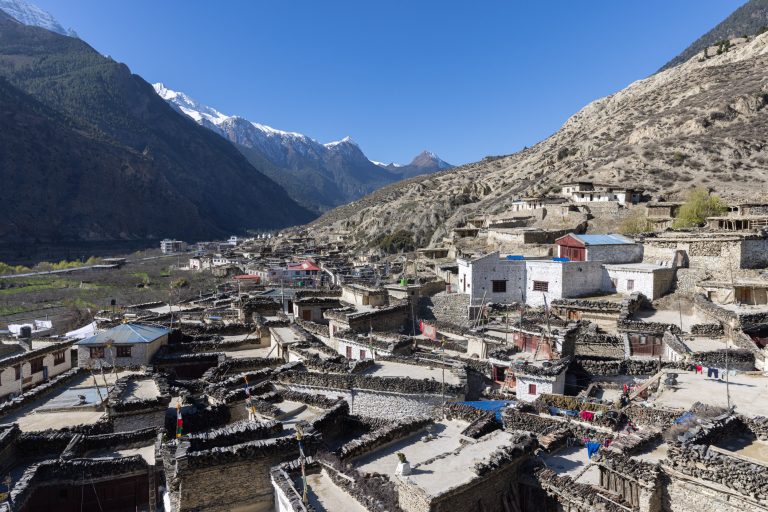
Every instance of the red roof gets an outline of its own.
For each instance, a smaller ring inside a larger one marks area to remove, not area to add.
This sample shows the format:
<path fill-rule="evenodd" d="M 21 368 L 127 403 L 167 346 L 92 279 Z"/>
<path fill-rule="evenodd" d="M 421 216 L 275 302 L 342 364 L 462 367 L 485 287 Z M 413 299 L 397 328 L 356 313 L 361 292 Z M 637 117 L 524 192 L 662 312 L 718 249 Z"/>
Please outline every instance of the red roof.
<path fill-rule="evenodd" d="M 296 264 L 289 264 L 287 268 L 289 269 L 296 270 L 319 271 L 322 269 L 316 265 L 312 262 L 308 260 L 304 260 L 306 261 Z"/>

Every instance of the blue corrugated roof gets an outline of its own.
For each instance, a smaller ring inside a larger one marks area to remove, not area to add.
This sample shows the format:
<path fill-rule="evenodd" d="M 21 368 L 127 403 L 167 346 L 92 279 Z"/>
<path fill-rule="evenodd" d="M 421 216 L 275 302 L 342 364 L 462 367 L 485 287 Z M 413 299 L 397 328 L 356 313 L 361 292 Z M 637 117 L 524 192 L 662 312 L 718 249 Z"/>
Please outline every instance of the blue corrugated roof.
<path fill-rule="evenodd" d="M 630 239 L 618 234 L 583 235 L 572 234 L 572 236 L 587 245 L 610 245 L 631 244 L 635 243 Z"/>
<path fill-rule="evenodd" d="M 122 324 L 118 326 L 77 342 L 76 345 L 104 345 L 108 343 L 115 344 L 127 344 L 150 343 L 170 332 L 168 328 L 148 326 L 139 324 Z"/>

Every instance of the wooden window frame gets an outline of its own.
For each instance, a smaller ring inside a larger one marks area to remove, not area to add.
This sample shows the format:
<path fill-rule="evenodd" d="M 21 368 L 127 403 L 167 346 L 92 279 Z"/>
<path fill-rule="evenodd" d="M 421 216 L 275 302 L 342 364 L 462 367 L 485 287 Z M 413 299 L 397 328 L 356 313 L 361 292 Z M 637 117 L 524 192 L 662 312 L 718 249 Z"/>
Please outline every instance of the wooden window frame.
<path fill-rule="evenodd" d="M 548 286 L 549 282 L 547 281 L 540 281 L 534 280 L 532 284 L 533 291 L 546 292 L 544 293 L 548 292 Z"/>

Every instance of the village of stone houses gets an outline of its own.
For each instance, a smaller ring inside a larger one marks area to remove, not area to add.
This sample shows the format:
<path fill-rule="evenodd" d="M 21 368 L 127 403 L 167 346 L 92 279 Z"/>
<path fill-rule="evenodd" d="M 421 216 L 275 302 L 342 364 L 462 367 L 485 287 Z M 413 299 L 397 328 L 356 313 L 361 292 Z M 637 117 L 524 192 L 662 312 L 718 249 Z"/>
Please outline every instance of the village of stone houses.
<path fill-rule="evenodd" d="M 668 230 L 683 204 L 650 200 L 643 192 L 614 185 L 582 182 L 565 184 L 556 195 L 519 200 L 507 214 L 474 216 L 435 246 L 388 256 L 374 250 L 350 250 L 343 230 L 313 238 L 310 227 L 194 245 L 164 239 L 160 255 L 178 263 L 179 275 L 218 275 L 216 289 L 183 300 L 111 305 L 74 330 L 52 337 L 50 320 L 11 325 L 3 334 L 0 382 L 2 425 L 0 461 L 8 491 L 3 510 L 330 511 L 415 512 L 470 511 L 768 511 L 768 350 L 768 204 L 728 204 L 700 229 Z M 648 230 L 637 236 L 591 232 L 588 219 L 643 208 Z M 545 214 L 574 220 L 571 230 L 518 227 Z M 116 257 L 81 273 L 125 271 L 136 263 Z"/>

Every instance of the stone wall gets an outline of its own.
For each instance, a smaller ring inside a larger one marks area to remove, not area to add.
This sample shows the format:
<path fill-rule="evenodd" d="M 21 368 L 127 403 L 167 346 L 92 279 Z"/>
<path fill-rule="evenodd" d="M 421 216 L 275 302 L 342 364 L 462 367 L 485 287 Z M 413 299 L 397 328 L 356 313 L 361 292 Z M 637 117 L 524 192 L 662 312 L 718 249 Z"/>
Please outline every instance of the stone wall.
<path fill-rule="evenodd" d="M 450 326 L 461 332 L 469 327 L 468 309 L 470 304 L 469 294 L 440 292 L 430 297 L 421 297 L 419 300 L 419 316 L 424 319 L 437 322 L 439 328 L 442 326 Z"/>
<path fill-rule="evenodd" d="M 428 425 L 432 424 L 433 420 L 425 417 L 421 417 L 405 421 L 398 421 L 388 424 L 349 442 L 342 446 L 338 451 L 338 455 L 341 460 L 351 459 L 371 452 L 408 436 L 423 429 Z"/>

